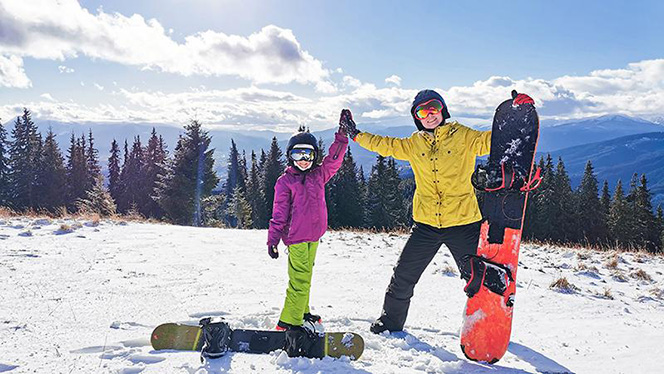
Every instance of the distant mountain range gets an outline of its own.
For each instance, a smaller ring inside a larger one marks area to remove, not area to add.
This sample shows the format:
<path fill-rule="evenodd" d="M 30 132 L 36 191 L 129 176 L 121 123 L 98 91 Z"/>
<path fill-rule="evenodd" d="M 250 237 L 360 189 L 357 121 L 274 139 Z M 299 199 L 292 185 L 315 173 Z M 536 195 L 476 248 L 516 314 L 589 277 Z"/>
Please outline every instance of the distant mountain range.
<path fill-rule="evenodd" d="M 556 158 L 561 155 L 570 174 L 573 184 L 578 183 L 588 160 L 592 160 L 600 183 L 606 178 L 612 189 L 619 177 L 627 187 L 633 173 L 646 173 L 657 202 L 664 201 L 664 125 L 658 123 L 621 115 L 605 116 L 558 123 L 547 121 L 542 122 L 537 156 L 549 153 Z M 149 137 L 152 127 L 156 127 L 158 135 L 163 136 L 170 152 L 174 149 L 178 136 L 184 133 L 184 128 L 165 124 L 103 123 L 65 123 L 54 121 L 36 121 L 41 133 L 47 133 L 49 126 L 55 132 L 63 153 L 67 150 L 72 132 L 78 137 L 92 129 L 96 147 L 99 151 L 102 167 L 106 167 L 111 142 L 115 138 L 122 146 L 126 138 L 130 145 L 136 135 L 145 143 Z M 272 138 L 276 137 L 283 150 L 291 134 L 268 131 L 247 131 L 209 130 L 215 150 L 216 168 L 219 176 L 224 179 L 228 152 L 233 139 L 240 151 L 245 150 L 249 159 L 252 149 L 259 155 L 261 149 L 268 150 Z M 403 126 L 387 127 L 379 125 L 359 125 L 362 130 L 378 134 L 399 137 L 409 137 L 415 129 L 412 123 Z M 365 173 L 369 173 L 377 155 L 351 143 L 351 150 L 358 166 L 363 166 Z M 335 128 L 313 133 L 323 139 L 326 149 L 332 143 Z M 403 176 L 412 175 L 409 164 L 398 160 Z M 4 125 L 9 133 L 13 125 L 12 120 Z"/>
<path fill-rule="evenodd" d="M 561 157 L 570 176 L 571 181 L 574 187 L 578 185 L 584 172 L 587 161 L 591 160 L 601 188 L 602 181 L 607 180 L 612 191 L 619 178 L 622 182 L 626 193 L 628 192 L 630 181 L 634 173 L 646 175 L 653 200 L 654 208 L 660 203 L 664 204 L 664 132 L 652 132 L 621 137 L 610 140 L 562 149 L 551 153 L 555 163 Z M 543 152 L 538 155 L 543 157 Z"/>

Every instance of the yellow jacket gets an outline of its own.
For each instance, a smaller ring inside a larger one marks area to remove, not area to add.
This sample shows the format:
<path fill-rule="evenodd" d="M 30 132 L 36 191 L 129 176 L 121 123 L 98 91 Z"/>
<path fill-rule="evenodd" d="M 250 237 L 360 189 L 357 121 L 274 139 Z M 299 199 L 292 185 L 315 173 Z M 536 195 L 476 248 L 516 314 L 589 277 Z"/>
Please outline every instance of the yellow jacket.
<path fill-rule="evenodd" d="M 437 127 L 432 134 L 425 131 L 416 131 L 408 138 L 398 138 L 376 135 L 364 132 L 358 134 L 355 140 L 362 147 L 378 153 L 383 156 L 409 161 L 415 175 L 416 189 L 413 200 L 413 219 L 418 222 L 441 228 L 467 224 L 478 221 L 482 218 L 470 179 L 475 167 L 476 156 L 487 155 L 490 151 L 491 131 L 477 131 L 453 121 Z"/>

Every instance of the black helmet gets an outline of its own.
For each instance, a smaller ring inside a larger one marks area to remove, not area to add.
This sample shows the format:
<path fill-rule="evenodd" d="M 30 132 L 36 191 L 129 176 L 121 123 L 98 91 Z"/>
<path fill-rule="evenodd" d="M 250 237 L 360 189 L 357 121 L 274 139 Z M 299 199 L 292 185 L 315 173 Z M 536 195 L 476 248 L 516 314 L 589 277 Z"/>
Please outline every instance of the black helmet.
<path fill-rule="evenodd" d="M 312 148 L 315 155 L 313 164 L 312 168 L 320 164 L 320 154 L 318 144 L 316 137 L 303 127 L 300 127 L 297 133 L 294 134 L 289 140 L 286 153 L 288 161 L 288 165 L 294 166 L 294 162 L 291 157 L 291 150 L 297 146 L 306 146 L 306 148 Z"/>

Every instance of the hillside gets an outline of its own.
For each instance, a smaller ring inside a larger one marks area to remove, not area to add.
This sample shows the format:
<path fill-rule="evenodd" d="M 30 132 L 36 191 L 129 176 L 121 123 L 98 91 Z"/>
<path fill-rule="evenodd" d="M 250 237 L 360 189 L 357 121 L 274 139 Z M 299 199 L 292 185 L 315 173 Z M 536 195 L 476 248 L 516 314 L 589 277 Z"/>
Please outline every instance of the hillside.
<path fill-rule="evenodd" d="M 361 360 L 289 358 L 279 351 L 268 355 L 232 354 L 202 365 L 196 352 L 154 351 L 149 344 L 150 331 L 161 322 L 195 323 L 204 316 L 223 316 L 234 327 L 272 329 L 277 321 L 287 285 L 286 255 L 272 261 L 265 252 L 265 230 L 237 230 L 104 221 L 32 219 L 19 217 L 0 219 L 0 353 L 0 372 L 74 373 L 79 372 L 118 373 L 320 373 L 655 373 L 661 370 L 658 358 L 664 356 L 664 293 L 663 258 L 634 254 L 601 253 L 529 244 L 522 245 L 512 340 L 505 357 L 494 366 L 467 361 L 460 350 L 458 336 L 465 300 L 462 280 L 448 269 L 454 263 L 444 246 L 424 273 L 413 298 L 405 335 L 372 335 L 367 328 L 378 315 L 393 266 L 408 236 L 337 231 L 325 234 L 316 259 L 311 300 L 313 311 L 322 315 L 327 331 L 354 331 L 363 335 L 367 346 Z M 575 289 L 551 289 L 550 284 L 564 276 Z"/>

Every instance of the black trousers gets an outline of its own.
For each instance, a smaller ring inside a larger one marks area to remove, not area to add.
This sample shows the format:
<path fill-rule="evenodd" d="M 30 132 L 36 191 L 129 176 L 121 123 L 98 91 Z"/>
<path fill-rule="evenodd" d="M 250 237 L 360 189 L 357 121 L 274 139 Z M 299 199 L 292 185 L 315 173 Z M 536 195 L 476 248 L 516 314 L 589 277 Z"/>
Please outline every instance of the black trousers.
<path fill-rule="evenodd" d="M 404 247 L 396 265 L 389 285 L 386 292 L 382 313 L 380 318 L 385 326 L 391 331 L 401 331 L 405 323 L 414 289 L 422 274 L 443 243 L 449 248 L 463 279 L 468 280 L 470 276 L 470 267 L 469 260 L 471 256 L 476 254 L 479 238 L 481 221 L 469 224 L 440 229 L 426 224 L 416 222 L 412 228 L 411 235 Z"/>

